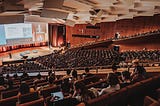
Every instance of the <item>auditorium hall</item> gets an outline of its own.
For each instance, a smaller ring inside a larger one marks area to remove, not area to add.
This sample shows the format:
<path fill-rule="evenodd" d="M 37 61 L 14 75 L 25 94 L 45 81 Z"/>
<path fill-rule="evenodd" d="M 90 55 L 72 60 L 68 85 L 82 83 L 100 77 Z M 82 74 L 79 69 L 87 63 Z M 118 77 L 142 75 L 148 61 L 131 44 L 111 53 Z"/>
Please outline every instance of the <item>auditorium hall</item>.
<path fill-rule="evenodd" d="M 0 0 L 0 106 L 160 106 L 160 0 Z"/>

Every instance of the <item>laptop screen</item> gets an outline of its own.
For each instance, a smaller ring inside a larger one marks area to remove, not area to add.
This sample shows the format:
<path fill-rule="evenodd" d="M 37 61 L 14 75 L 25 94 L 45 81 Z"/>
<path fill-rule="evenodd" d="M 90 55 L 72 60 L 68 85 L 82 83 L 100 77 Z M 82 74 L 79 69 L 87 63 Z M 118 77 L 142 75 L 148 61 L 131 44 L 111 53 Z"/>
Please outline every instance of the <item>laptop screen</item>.
<path fill-rule="evenodd" d="M 51 93 L 52 98 L 53 96 L 54 101 L 57 101 L 65 99 L 64 98 L 63 93 L 61 92 L 53 92 L 55 93 Z"/>

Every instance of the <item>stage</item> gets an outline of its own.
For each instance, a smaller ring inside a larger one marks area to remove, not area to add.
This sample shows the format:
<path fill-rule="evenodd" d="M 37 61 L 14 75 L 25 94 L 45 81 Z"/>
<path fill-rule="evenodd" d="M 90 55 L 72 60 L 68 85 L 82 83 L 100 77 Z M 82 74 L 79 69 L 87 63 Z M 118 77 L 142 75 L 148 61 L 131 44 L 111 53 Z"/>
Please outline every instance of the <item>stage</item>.
<path fill-rule="evenodd" d="M 51 54 L 54 50 L 58 50 L 61 48 L 55 47 L 50 48 L 47 46 L 45 47 L 39 47 L 25 48 L 20 49 L 7 52 L 3 53 L 0 53 L 0 64 L 1 66 L 3 62 L 8 63 L 6 62 L 17 61 L 23 60 L 23 56 L 28 56 L 27 60 L 28 59 L 29 59 L 37 57 L 46 55 Z"/>

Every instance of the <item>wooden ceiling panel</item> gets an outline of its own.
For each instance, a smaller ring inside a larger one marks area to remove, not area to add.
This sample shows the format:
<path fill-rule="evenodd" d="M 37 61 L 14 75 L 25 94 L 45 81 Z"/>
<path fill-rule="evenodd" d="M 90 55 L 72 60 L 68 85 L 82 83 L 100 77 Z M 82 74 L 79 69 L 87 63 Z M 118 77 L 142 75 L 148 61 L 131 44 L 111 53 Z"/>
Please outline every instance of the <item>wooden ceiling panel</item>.
<path fill-rule="evenodd" d="M 122 19 L 132 19 L 133 17 L 144 16 L 151 16 L 155 14 L 160 14 L 160 0 L 3 0 L 0 4 L 0 16 L 21 14 L 21 15 L 25 14 L 26 18 L 29 15 L 37 15 L 41 14 L 42 20 L 46 18 L 51 20 L 47 21 L 45 20 L 46 22 L 50 22 L 50 21 L 59 23 L 61 19 L 62 23 L 66 23 L 62 19 L 74 21 L 76 23 L 88 23 L 88 22 L 93 24 L 101 22 L 107 22 L 114 21 Z M 95 14 L 91 14 L 91 12 L 95 12 Z M 75 20 L 75 16 L 79 18 Z"/>

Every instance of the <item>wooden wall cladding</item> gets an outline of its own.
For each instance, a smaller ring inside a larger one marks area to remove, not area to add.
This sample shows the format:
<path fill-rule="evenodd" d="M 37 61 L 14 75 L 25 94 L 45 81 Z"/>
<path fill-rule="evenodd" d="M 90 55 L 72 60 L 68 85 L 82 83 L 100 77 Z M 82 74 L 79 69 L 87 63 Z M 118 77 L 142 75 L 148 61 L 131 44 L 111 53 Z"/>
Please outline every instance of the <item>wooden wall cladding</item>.
<path fill-rule="evenodd" d="M 121 36 L 130 36 L 138 33 L 142 33 L 151 31 L 155 30 L 160 29 L 160 15 L 153 15 L 155 16 L 142 17 L 138 17 L 131 19 L 127 19 L 119 20 L 115 22 L 111 22 L 96 24 L 97 27 L 100 27 L 100 30 L 99 28 L 95 29 L 90 28 L 86 28 L 86 26 L 91 26 L 88 24 L 83 24 L 75 25 L 74 27 L 66 26 L 66 41 L 71 43 L 71 46 L 73 46 L 86 43 L 87 42 L 94 41 L 98 39 L 84 38 L 80 38 L 72 37 L 72 34 L 89 35 L 96 36 L 94 35 L 99 35 L 100 37 L 101 38 L 97 40 L 102 40 L 114 37 L 114 34 L 117 32 L 119 32 Z"/>
<path fill-rule="evenodd" d="M 143 48 L 147 48 L 145 49 L 149 50 L 154 49 L 152 50 L 159 49 L 160 49 L 160 44 L 159 39 L 160 41 L 160 35 L 158 34 L 154 34 L 149 36 L 144 36 L 136 38 L 129 39 L 123 40 L 114 41 L 112 44 L 112 45 L 109 46 L 110 49 L 112 49 L 114 45 L 119 45 L 120 47 L 120 51 L 135 50 L 143 50 Z"/>

